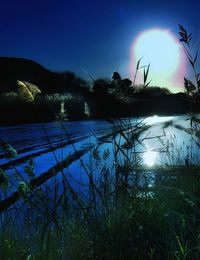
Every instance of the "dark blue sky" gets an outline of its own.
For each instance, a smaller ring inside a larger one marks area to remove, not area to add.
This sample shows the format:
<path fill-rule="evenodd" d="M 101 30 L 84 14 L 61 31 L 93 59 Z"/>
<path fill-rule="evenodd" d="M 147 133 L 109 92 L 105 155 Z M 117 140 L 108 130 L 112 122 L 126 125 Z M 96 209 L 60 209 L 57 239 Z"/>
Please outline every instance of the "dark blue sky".
<path fill-rule="evenodd" d="M 167 28 L 176 34 L 178 31 L 177 23 L 181 23 L 195 34 L 199 35 L 200 14 L 199 16 L 200 4 L 198 1 L 152 1 L 141 0 L 135 1 L 125 0 L 121 1 L 113 0 L 91 1 L 87 0 L 79 1 L 75 0 L 69 1 L 59 0 L 55 1 L 51 0 L 30 1 L 20 0 L 1 0 L 0 7 L 1 14 L 0 17 L 0 56 L 9 56 L 22 57 L 32 59 L 52 70 L 72 70 L 81 76 L 86 77 L 83 71 L 84 70 L 96 77 L 103 76 L 110 76 L 119 64 L 122 64 L 120 69 L 124 76 L 129 76 L 128 67 L 130 60 L 130 48 L 133 41 L 139 32 L 154 27 Z"/>

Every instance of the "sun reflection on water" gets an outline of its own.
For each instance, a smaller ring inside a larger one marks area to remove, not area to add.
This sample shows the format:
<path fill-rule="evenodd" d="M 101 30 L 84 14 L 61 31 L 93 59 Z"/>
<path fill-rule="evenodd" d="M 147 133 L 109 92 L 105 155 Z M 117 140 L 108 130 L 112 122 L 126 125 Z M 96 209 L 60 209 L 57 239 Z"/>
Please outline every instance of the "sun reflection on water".
<path fill-rule="evenodd" d="M 152 116 L 145 118 L 144 123 L 147 125 L 151 125 L 163 123 L 169 121 L 170 121 L 175 118 L 171 116 L 164 116 L 160 117 L 160 116 L 155 115 L 153 116 Z"/>

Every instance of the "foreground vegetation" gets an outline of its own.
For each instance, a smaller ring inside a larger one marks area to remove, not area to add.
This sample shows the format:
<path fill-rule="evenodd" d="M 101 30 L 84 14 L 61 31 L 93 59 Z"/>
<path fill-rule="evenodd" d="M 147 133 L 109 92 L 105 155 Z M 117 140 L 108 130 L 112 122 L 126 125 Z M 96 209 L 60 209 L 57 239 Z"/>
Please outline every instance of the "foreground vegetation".
<path fill-rule="evenodd" d="M 137 153 L 135 149 L 139 144 L 145 140 L 143 134 L 149 128 L 141 122 L 132 124 L 129 120 L 111 121 L 113 132 L 110 148 L 100 151 L 96 145 L 89 150 L 89 162 L 82 160 L 82 153 L 71 143 L 74 154 L 64 156 L 62 162 L 55 156 L 56 165 L 47 172 L 38 176 L 35 172 L 34 162 L 31 158 L 25 167 L 24 172 L 20 172 L 14 167 L 11 175 L 2 170 L 0 176 L 1 191 L 0 212 L 1 229 L 0 258 L 5 259 L 133 259 L 137 258 L 142 259 L 198 259 L 200 254 L 199 227 L 200 169 L 198 164 L 193 164 L 191 155 L 189 162 L 180 164 L 180 151 L 171 148 L 171 143 L 162 143 L 170 162 L 168 165 L 149 168 L 142 164 L 142 159 Z M 76 186 L 72 184 L 74 179 L 66 167 L 70 166 L 74 159 L 79 160 L 87 180 L 87 183 L 76 180 Z M 18 156 L 17 151 L 10 145 L 2 142 L 1 145 L 8 159 Z M 70 138 L 61 118 L 60 124 L 65 132 L 66 138 Z M 199 137 L 194 134 L 194 144 L 198 145 Z M 197 124 L 192 124 L 194 131 L 198 132 Z M 16 191 L 10 186 L 10 182 L 16 186 Z M 89 117 L 88 107 L 85 111 Z"/>
<path fill-rule="evenodd" d="M 24 170 L 23 174 L 13 167 L 14 173 L 10 175 L 2 168 L 0 172 L 1 199 L 0 204 L 0 226 L 1 230 L 0 243 L 0 259 L 136 259 L 199 259 L 200 253 L 200 204 L 200 172 L 199 163 L 194 164 L 191 160 L 186 160 L 180 163 L 179 157 L 181 151 L 170 150 L 171 143 L 163 143 L 163 148 L 168 158 L 172 158 L 172 164 L 164 164 L 150 169 L 142 164 L 141 156 L 137 152 L 136 147 L 143 144 L 144 140 L 149 137 L 144 134 L 149 128 L 140 121 L 133 124 L 131 120 L 110 120 L 111 126 L 113 130 L 111 139 L 106 141 L 110 144 L 109 149 L 100 151 L 97 146 L 91 146 L 89 150 L 89 162 L 83 161 L 81 152 L 71 143 L 74 154 L 65 155 L 60 162 L 52 149 L 56 165 L 39 177 L 35 171 L 34 163 L 31 157 Z M 78 160 L 87 179 L 86 183 L 78 182 L 73 186 L 67 168 L 74 159 Z M 191 118 L 191 128 L 189 133 L 196 148 L 200 148 L 199 129 L 199 119 L 194 114 Z M 188 90 L 188 98 L 191 98 L 191 104 L 195 104 L 197 93 L 199 93 L 199 77 L 196 73 L 196 85 L 185 78 L 185 86 Z M 60 125 L 66 139 L 71 140 L 64 122 L 66 118 L 65 109 L 62 105 L 60 113 L 56 115 L 56 119 Z M 17 151 L 11 146 L 1 140 L 1 146 L 12 167 L 10 159 L 17 156 Z M 21 84 L 21 96 L 34 100 L 34 96 Z M 184 28 L 180 27 L 181 31 L 181 40 L 189 45 L 190 40 Z M 85 117 L 90 118 L 90 110 L 88 105 L 84 103 L 84 111 Z M 8 185 L 14 180 L 16 191 Z M 49 143 L 49 150 L 53 147 Z"/>
<path fill-rule="evenodd" d="M 118 197 L 112 202 L 108 197 L 103 208 L 101 205 L 95 214 L 93 207 L 83 208 L 76 207 L 72 201 L 67 203 L 60 199 L 59 206 L 55 203 L 54 207 L 50 207 L 47 202 L 44 209 L 44 202 L 42 211 L 36 208 L 36 201 L 28 203 L 32 215 L 34 211 L 35 219 L 29 220 L 26 216 L 24 225 L 20 225 L 20 217 L 12 221 L 9 211 L 5 214 L 2 227 L 0 253 L 1 259 L 112 259 L 135 259 L 136 256 L 140 259 L 198 259 L 200 254 L 199 237 L 199 169 L 185 169 L 184 175 L 178 175 L 176 179 L 168 179 L 151 189 L 145 189 L 141 190 L 134 187 L 118 192 Z M 28 216 L 28 210 L 24 214 Z M 69 197 L 69 192 L 65 196 Z"/>

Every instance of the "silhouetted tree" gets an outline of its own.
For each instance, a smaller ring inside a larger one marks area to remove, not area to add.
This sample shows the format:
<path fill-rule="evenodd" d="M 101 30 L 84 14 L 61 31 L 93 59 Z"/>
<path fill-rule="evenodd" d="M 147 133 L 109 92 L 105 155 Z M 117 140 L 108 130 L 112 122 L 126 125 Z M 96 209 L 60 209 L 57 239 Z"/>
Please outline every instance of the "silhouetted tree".
<path fill-rule="evenodd" d="M 118 72 L 114 72 L 112 77 L 113 83 L 114 85 L 118 85 L 121 81 L 121 77 L 119 73 Z"/>
<path fill-rule="evenodd" d="M 111 87 L 111 81 L 108 79 L 100 78 L 96 80 L 95 81 L 93 87 L 93 91 L 94 95 L 101 96 L 101 97 L 103 96 L 107 96 L 109 93 L 109 91 Z"/>
<path fill-rule="evenodd" d="M 137 89 L 135 93 L 135 96 L 143 98 L 141 97 L 147 97 L 147 98 L 163 96 L 170 95 L 171 93 L 169 89 L 165 88 L 158 87 L 156 86 L 151 86 L 153 87 L 143 88 L 145 87 L 135 88 Z"/>
<path fill-rule="evenodd" d="M 121 79 L 121 77 L 119 73 L 118 72 L 114 72 L 112 78 L 112 85 L 113 91 L 116 95 L 117 96 L 121 98 L 124 97 L 132 97 L 134 92 L 134 89 L 132 85 L 132 81 L 131 80 L 127 78 L 125 79 Z"/>

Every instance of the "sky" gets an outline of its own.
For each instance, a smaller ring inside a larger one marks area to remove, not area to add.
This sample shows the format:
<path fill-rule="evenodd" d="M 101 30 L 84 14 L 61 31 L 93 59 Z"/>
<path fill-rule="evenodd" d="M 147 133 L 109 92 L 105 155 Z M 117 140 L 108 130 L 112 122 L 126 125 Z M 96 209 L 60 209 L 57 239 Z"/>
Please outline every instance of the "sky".
<path fill-rule="evenodd" d="M 87 79 L 89 73 L 95 78 L 102 77 L 110 77 L 120 64 L 119 71 L 123 77 L 130 77 L 131 50 L 131 46 L 139 34 L 144 31 L 153 28 L 167 29 L 176 36 L 178 37 L 178 23 L 182 24 L 197 37 L 200 36 L 199 26 L 200 20 L 199 12 L 200 8 L 200 2 L 192 0 L 188 1 L 155 1 L 111 0 L 91 1 L 87 0 L 83 1 L 53 0 L 28 0 L 1 0 L 0 5 L 1 14 L 0 17 L 0 56 L 16 57 L 20 57 L 34 60 L 49 69 L 57 71 L 70 70 Z"/>

